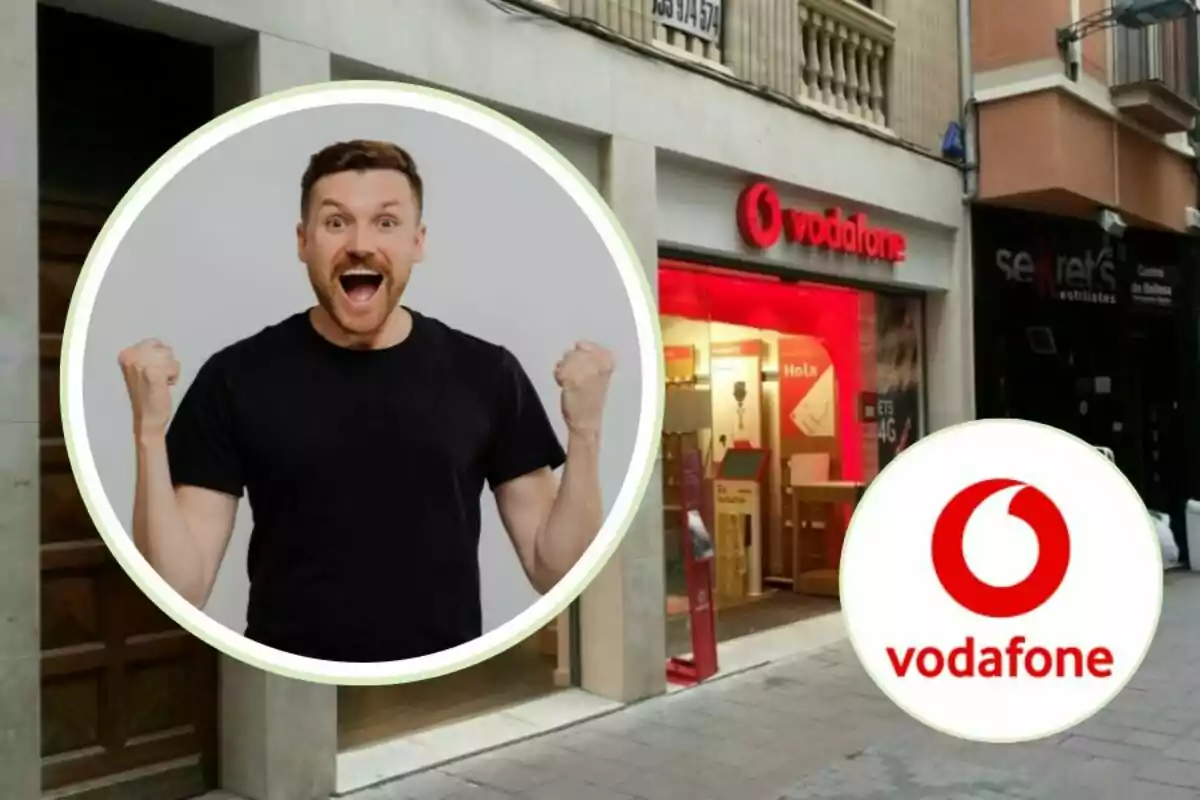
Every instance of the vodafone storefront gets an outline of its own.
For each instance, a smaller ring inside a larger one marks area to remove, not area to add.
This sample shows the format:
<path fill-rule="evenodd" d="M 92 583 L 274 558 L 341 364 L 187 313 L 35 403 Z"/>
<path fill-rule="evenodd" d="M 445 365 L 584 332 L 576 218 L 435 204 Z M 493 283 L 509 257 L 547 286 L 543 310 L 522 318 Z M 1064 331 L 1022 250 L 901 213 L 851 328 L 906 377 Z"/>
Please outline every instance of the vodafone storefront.
<path fill-rule="evenodd" d="M 668 382 L 663 445 L 663 515 L 667 569 L 668 655 L 687 653 L 692 648 L 684 539 L 685 507 L 697 507 L 713 540 L 712 594 L 718 642 L 798 621 L 837 608 L 837 569 L 848 518 L 865 487 L 896 455 L 927 431 L 927 389 L 933 364 L 927 357 L 927 297 L 949 293 L 954 287 L 957 230 L 761 178 L 662 158 L 658 164 L 659 300 Z M 699 490 L 687 490 L 697 469 L 702 477 Z"/>

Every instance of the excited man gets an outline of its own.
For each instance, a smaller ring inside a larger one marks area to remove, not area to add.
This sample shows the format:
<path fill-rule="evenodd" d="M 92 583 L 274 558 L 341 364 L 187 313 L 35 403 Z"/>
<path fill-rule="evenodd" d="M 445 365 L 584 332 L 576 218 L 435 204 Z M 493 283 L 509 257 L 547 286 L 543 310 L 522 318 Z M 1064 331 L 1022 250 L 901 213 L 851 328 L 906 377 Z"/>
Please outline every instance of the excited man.
<path fill-rule="evenodd" d="M 481 636 L 479 563 L 480 499 L 485 484 L 493 490 L 504 526 L 532 585 L 544 594 L 577 562 L 601 527 L 604 515 L 597 469 L 601 422 L 613 361 L 606 349 L 583 341 L 561 358 L 555 370 L 568 437 L 565 453 L 527 374 L 510 351 L 458 331 L 399 304 L 413 268 L 424 257 L 423 182 L 409 153 L 392 143 L 354 140 L 329 146 L 313 156 L 303 177 L 297 243 L 318 304 L 217 352 L 201 366 L 172 420 L 171 389 L 181 370 L 167 344 L 145 340 L 119 354 L 132 405 L 137 462 L 132 538 L 147 560 L 176 591 L 200 608 L 206 603 L 232 533 L 239 500 L 245 491 L 255 519 L 248 555 L 250 586 L 247 637 L 288 653 L 331 661 L 372 662 L 405 659 L 442 651 Z M 552 472 L 565 464 L 560 485 Z"/>

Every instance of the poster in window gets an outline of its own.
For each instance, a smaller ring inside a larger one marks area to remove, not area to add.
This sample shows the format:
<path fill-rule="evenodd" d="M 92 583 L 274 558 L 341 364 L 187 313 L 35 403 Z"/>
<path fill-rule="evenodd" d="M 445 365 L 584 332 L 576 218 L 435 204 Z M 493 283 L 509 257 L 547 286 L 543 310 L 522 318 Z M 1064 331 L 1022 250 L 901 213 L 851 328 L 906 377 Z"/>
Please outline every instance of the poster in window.
<path fill-rule="evenodd" d="M 781 432 L 783 437 L 827 438 L 836 436 L 836 375 L 829 352 L 819 340 L 810 336 L 786 336 L 779 339 L 779 369 Z"/>
<path fill-rule="evenodd" d="M 881 470 L 919 436 L 921 363 L 918 307 L 907 298 L 880 296 L 877 303 L 876 403 L 878 466 Z"/>
<path fill-rule="evenodd" d="M 730 342 L 713 343 L 711 353 L 711 391 L 713 407 L 713 458 L 715 463 L 720 463 L 726 450 L 735 447 L 761 447 L 763 426 L 761 417 L 762 389 L 762 359 L 763 347 L 760 339 Z"/>
<path fill-rule="evenodd" d="M 696 360 L 695 346 L 689 345 L 675 345 L 664 347 L 664 358 L 667 382 L 673 384 L 691 383 L 695 380 Z"/>

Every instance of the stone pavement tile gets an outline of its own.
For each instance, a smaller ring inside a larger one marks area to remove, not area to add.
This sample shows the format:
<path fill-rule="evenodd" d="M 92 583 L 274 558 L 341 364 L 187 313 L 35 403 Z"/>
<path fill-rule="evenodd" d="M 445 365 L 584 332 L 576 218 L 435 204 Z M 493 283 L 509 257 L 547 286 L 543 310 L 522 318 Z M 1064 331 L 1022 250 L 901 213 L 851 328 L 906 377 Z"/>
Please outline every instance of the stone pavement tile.
<path fill-rule="evenodd" d="M 652 768 L 662 760 L 664 751 L 652 746 L 605 732 L 581 731 L 578 736 L 562 744 L 563 748 L 631 766 Z"/>
<path fill-rule="evenodd" d="M 1134 800 L 1195 800 L 1200 795 L 1193 789 L 1143 781 L 1134 781 L 1131 788 L 1127 789 L 1124 798 L 1118 797 L 1113 800 L 1123 800 L 1130 797 Z"/>
<path fill-rule="evenodd" d="M 585 725 L 582 725 L 557 732 L 552 739 L 554 748 L 578 753 L 585 752 L 604 755 L 595 751 L 594 746 L 597 742 L 609 741 L 615 738 L 620 741 L 619 737 Z M 531 740 L 509 749 L 521 753 L 534 754 L 538 749 L 539 740 Z M 527 760 L 523 754 L 516 757 Z"/>
<path fill-rule="evenodd" d="M 1180 740 L 1175 737 L 1143 731 L 1134 730 L 1130 732 L 1126 741 L 1129 744 L 1160 750 L 1164 750 L 1175 742 Z"/>
<path fill-rule="evenodd" d="M 1054 780 L 1041 780 L 1037 785 L 1036 800 L 1196 800 L 1198 794 L 1192 789 L 1134 779 L 1128 780 L 1117 779 L 1106 785 L 1089 785 L 1072 778 Z"/>
<path fill-rule="evenodd" d="M 901 750 L 871 747 L 856 757 L 832 764 L 789 788 L 782 796 L 788 800 L 945 800 L 965 798 L 1005 800 L 1025 800 L 1036 797 L 1031 779 L 1016 771 L 1004 771 L 946 758 L 916 758 Z"/>
<path fill-rule="evenodd" d="M 1159 711 L 1165 707 L 1169 701 L 1169 697 L 1164 695 L 1156 700 L 1150 690 L 1127 687 L 1109 702 L 1108 708 L 1117 712 L 1132 712 Z"/>
<path fill-rule="evenodd" d="M 592 731 L 607 733 L 614 735 L 622 735 L 638 727 L 642 724 L 644 713 L 636 707 L 622 712 L 609 714 L 603 717 L 584 723 L 583 726 Z"/>
<path fill-rule="evenodd" d="M 544 768 L 535 767 L 501 755 L 492 755 L 487 757 L 472 759 L 450 764 L 442 768 L 443 771 L 480 786 L 511 793 L 517 793 L 538 786 L 551 780 L 555 775 Z"/>
<path fill-rule="evenodd" d="M 600 787 L 580 781 L 563 780 L 545 784 L 514 796 L 522 800 L 640 800 L 642 799 L 608 787 Z"/>
<path fill-rule="evenodd" d="M 1184 761 L 1196 762 L 1200 762 L 1200 741 L 1188 739 L 1180 739 L 1175 742 L 1166 748 L 1162 750 L 1162 756 L 1166 758 Z"/>
<path fill-rule="evenodd" d="M 1083 736 L 1072 735 L 1058 745 L 1061 749 L 1095 757 L 1135 763 L 1143 763 L 1159 756 L 1158 751 L 1148 748 L 1094 739 Z"/>
<path fill-rule="evenodd" d="M 1099 722 L 1130 728 L 1129 729 L 1174 736 L 1182 736 L 1195 726 L 1186 722 L 1166 718 L 1147 711 L 1117 711 L 1109 709 L 1104 709 L 1096 714 L 1093 719 Z"/>
<path fill-rule="evenodd" d="M 749 800 L 753 797 L 761 797 L 776 800 L 781 786 L 786 786 L 797 774 L 797 768 L 793 765 L 788 768 L 778 768 L 774 770 L 742 770 L 738 771 L 709 767 L 703 767 L 690 773 L 686 782 L 701 787 L 701 794 L 723 800 L 734 798 L 738 800 Z"/>
<path fill-rule="evenodd" d="M 1135 777 L 1141 780 L 1159 783 L 1196 790 L 1200 795 L 1200 764 L 1163 758 L 1158 758 L 1146 764 L 1137 772 Z"/>
<path fill-rule="evenodd" d="M 707 708 L 680 706 L 674 706 L 649 715 L 648 719 L 658 724 L 679 730 L 705 733 L 713 727 L 727 723 L 709 712 Z"/>
<path fill-rule="evenodd" d="M 1195 725 L 1200 724 L 1200 706 L 1193 701 L 1189 703 L 1180 703 L 1178 698 L 1169 695 L 1164 697 L 1165 705 L 1157 706 L 1157 714 L 1165 719 Z"/>
<path fill-rule="evenodd" d="M 1113 721 L 1101 721 L 1093 719 L 1072 728 L 1070 734 L 1096 740 L 1118 743 L 1127 743 L 1134 734 L 1145 732 L 1135 730 L 1123 725 L 1117 724 Z"/>
<path fill-rule="evenodd" d="M 448 800 L 457 793 L 475 788 L 470 782 L 438 770 L 434 770 L 415 774 L 378 786 L 365 789 L 350 795 L 356 800 Z"/>
<path fill-rule="evenodd" d="M 720 787 L 712 784 L 706 785 L 675 770 L 658 770 L 638 773 L 619 785 L 617 789 L 641 800 L 733 800 L 730 796 L 717 793 L 725 791 Z"/>
<path fill-rule="evenodd" d="M 1045 774 L 1055 769 L 1068 768 L 1076 764 L 1094 760 L 1092 756 L 1063 751 L 1043 742 L 999 745 L 950 740 L 923 746 L 907 742 L 904 747 L 910 751 L 932 756 L 940 756 L 972 763 L 985 764 L 1003 769 L 1016 770 L 1031 774 Z"/>
<path fill-rule="evenodd" d="M 1134 784 L 1134 776 L 1139 767 L 1128 762 L 1099 758 L 1092 758 L 1068 762 L 1060 761 L 1042 764 L 1040 767 L 1029 770 L 1028 774 L 1045 778 L 1046 784 L 1066 789 L 1090 789 L 1098 793 L 1125 791 Z"/>
<path fill-rule="evenodd" d="M 625 734 L 625 741 L 644 745 L 659 751 L 678 753 L 688 753 L 708 743 L 713 743 L 714 739 L 680 727 L 672 727 L 653 721 L 647 721 L 641 726 Z"/>
<path fill-rule="evenodd" d="M 513 795 L 493 788 L 481 786 L 471 786 L 446 796 L 445 800 L 512 800 Z M 413 800 L 423 800 L 418 796 L 414 796 Z"/>
<path fill-rule="evenodd" d="M 543 765 L 550 778 L 549 783 L 563 779 L 579 780 L 601 787 L 616 787 L 644 768 L 643 767 L 577 752 L 567 752 Z"/>

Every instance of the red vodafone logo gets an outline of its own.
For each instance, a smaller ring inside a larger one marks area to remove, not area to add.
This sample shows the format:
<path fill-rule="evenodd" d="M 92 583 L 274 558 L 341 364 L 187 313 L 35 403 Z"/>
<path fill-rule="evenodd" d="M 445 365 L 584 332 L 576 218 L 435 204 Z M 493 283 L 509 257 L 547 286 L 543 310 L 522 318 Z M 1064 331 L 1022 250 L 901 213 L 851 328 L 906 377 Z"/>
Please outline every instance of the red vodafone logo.
<path fill-rule="evenodd" d="M 1068 571 L 1071 553 L 1070 533 L 1062 512 L 1042 490 L 1023 482 L 1005 478 L 979 480 L 956 493 L 938 516 L 932 534 L 930 552 L 935 573 L 940 584 L 950 598 L 971 613 L 996 619 L 1014 619 L 1029 614 L 1046 604 L 1059 590 Z M 975 636 L 967 636 L 962 645 L 947 650 L 937 646 L 888 648 L 888 655 L 898 677 L 1009 678 L 1085 677 L 1108 678 L 1112 676 L 1113 654 L 1107 647 L 1027 645 L 1027 636 L 1016 635 L 1001 645 L 979 644 Z M 1010 499 L 1008 514 L 1026 523 L 1035 533 L 1038 547 L 1037 561 L 1027 577 L 1012 586 L 997 586 L 980 580 L 968 564 L 964 548 L 967 525 L 980 506 L 999 491 L 1021 487 Z"/>
<path fill-rule="evenodd" d="M 932 561 L 939 581 L 950 597 L 966 609 L 982 616 L 1008 618 L 1030 613 L 1048 601 L 1060 587 L 1069 566 L 1071 545 L 1069 532 L 1062 514 L 1053 501 L 1037 488 L 1009 479 L 989 479 L 972 484 L 954 496 L 937 519 L 932 538 Z M 1038 559 L 1029 576 L 1016 585 L 1003 588 L 980 581 L 968 565 L 963 547 L 968 522 L 982 503 L 999 491 L 1017 486 L 1025 486 L 1012 498 L 1008 513 L 1027 524 L 1034 531 L 1038 544 Z"/>
<path fill-rule="evenodd" d="M 904 261 L 907 253 L 907 242 L 904 234 L 884 228 L 870 226 L 864 213 L 856 213 L 844 218 L 841 208 L 832 207 L 823 214 L 784 208 L 777 192 L 770 184 L 761 181 L 753 183 L 742 191 L 738 199 L 736 215 L 740 235 L 747 245 L 760 250 L 771 249 L 783 236 L 789 242 L 892 263 Z"/>
<path fill-rule="evenodd" d="M 1158 537 L 1143 501 L 1118 468 L 1089 443 L 1049 426 L 1013 419 L 987 419 L 936 430 L 915 441 L 870 484 L 854 511 L 841 553 L 839 588 L 843 617 L 852 646 L 869 675 L 891 700 L 922 722 L 948 734 L 989 743 L 1029 741 L 1060 733 L 1083 721 L 1110 702 L 1129 683 L 1150 648 L 1163 602 L 1163 562 Z"/>

